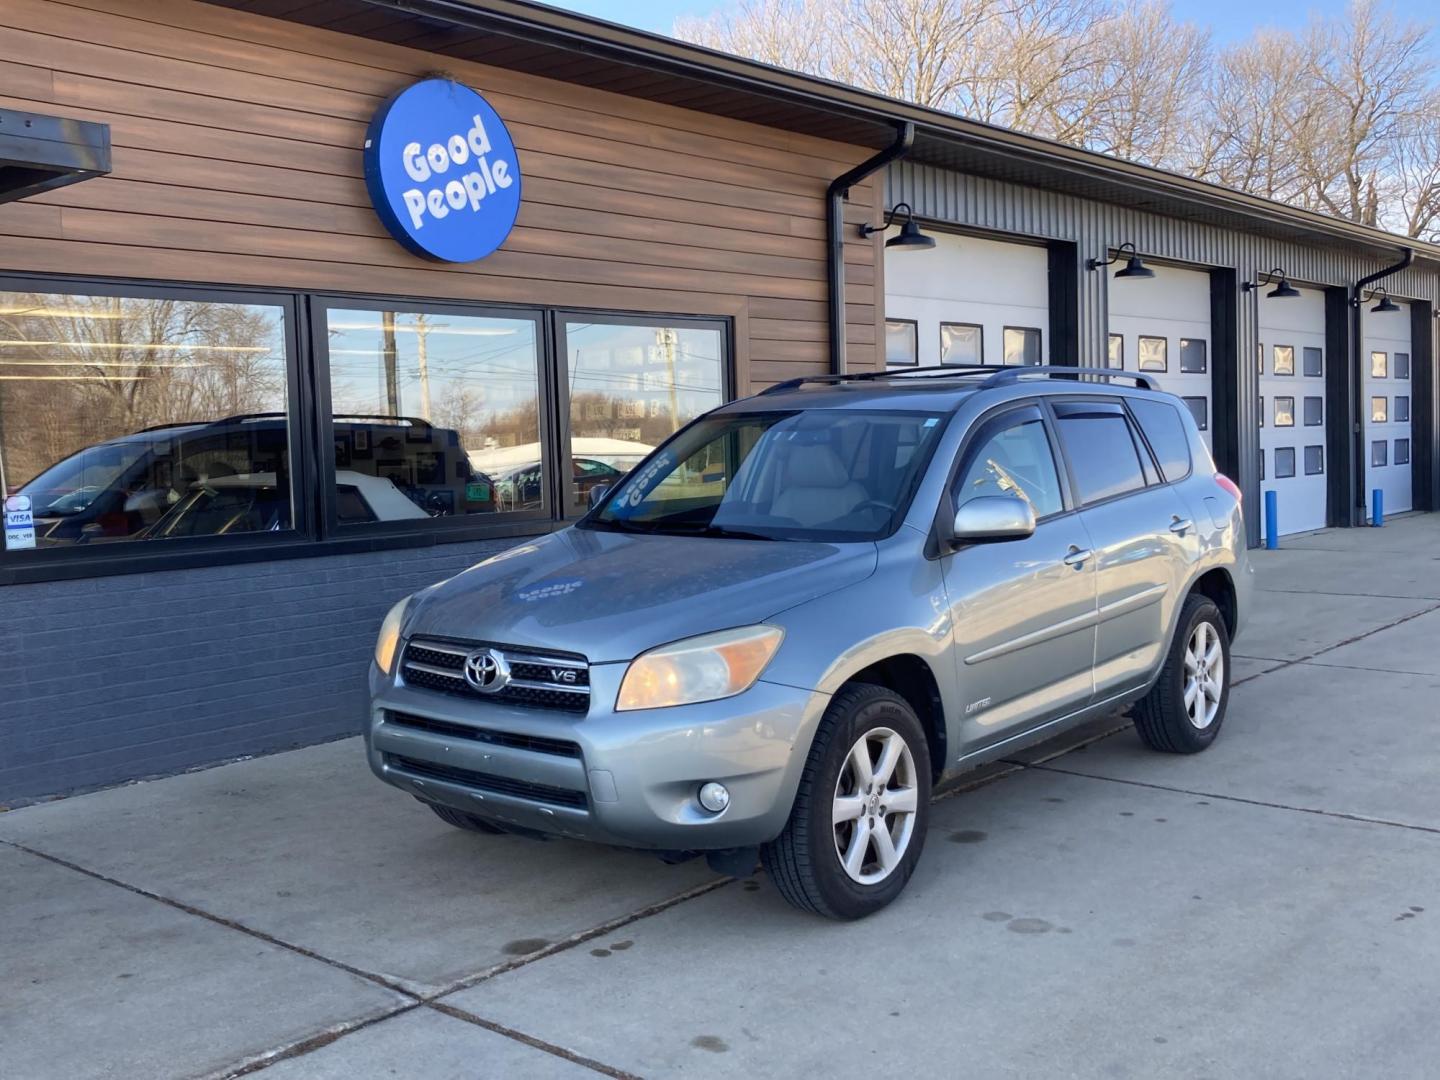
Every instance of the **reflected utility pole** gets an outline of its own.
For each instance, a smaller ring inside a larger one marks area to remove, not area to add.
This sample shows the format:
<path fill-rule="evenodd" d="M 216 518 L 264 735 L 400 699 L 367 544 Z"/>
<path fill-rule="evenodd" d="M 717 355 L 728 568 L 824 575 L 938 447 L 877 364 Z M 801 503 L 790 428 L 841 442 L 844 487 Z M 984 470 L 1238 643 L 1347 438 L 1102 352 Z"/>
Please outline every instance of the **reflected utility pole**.
<path fill-rule="evenodd" d="M 398 361 L 395 322 L 395 313 L 391 311 L 381 312 L 382 322 L 382 347 L 387 399 L 390 416 L 400 416 L 398 376 Z"/>

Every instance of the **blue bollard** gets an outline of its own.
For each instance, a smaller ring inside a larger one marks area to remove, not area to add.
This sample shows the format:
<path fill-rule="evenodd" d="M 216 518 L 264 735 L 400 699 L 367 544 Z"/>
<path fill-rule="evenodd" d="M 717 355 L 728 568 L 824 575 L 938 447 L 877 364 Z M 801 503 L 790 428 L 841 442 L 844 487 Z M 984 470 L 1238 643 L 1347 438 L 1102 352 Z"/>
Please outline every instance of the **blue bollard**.
<path fill-rule="evenodd" d="M 1383 527 L 1384 523 L 1383 489 L 1377 488 L 1372 490 L 1371 523 L 1372 527 Z"/>
<path fill-rule="evenodd" d="M 1268 550 L 1275 550 L 1279 548 L 1278 535 L 1278 496 L 1276 490 L 1265 491 L 1265 545 Z"/>

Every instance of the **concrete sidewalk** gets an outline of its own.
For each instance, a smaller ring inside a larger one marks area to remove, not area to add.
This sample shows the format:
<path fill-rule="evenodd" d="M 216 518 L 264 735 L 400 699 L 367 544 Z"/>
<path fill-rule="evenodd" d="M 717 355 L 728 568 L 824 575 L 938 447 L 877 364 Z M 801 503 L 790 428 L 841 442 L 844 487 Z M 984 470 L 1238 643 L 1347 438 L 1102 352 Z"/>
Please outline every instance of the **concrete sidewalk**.
<path fill-rule="evenodd" d="M 899 903 L 861 924 L 832 924 L 790 911 L 763 879 L 718 880 L 700 862 L 676 866 L 585 845 L 460 834 L 368 774 L 356 739 L 0 814 L 0 1074 L 8 1078 L 155 1077 L 587 1076 L 862 1076 L 937 1073 L 949 1076 L 1201 1077 L 1434 1076 L 1440 1055 L 1440 784 L 1440 516 L 1394 519 L 1385 529 L 1321 532 L 1256 555 L 1262 592 L 1236 653 L 1236 682 L 1223 738 L 1199 758 L 1149 754 L 1120 722 L 1100 724 L 997 767 L 937 803 L 920 871 Z"/>

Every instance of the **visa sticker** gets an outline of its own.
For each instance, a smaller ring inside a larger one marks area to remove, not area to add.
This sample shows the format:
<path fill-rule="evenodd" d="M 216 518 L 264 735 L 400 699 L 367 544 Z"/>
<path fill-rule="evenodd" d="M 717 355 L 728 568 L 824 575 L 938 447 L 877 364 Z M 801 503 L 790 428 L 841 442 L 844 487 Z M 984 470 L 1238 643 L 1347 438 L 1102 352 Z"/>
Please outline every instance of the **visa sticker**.
<path fill-rule="evenodd" d="M 20 494 L 7 497 L 4 504 L 5 524 L 5 550 L 23 550 L 35 548 L 36 544 L 31 496 Z"/>

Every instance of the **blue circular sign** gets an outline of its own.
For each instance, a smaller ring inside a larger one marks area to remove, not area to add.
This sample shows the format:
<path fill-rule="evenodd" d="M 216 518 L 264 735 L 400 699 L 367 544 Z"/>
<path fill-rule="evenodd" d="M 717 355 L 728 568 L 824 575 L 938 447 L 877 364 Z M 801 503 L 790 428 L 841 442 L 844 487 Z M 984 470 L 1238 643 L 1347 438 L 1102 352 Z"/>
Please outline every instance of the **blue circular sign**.
<path fill-rule="evenodd" d="M 376 113 L 367 132 L 364 153 L 365 180 L 373 206 L 388 231 L 411 252 L 440 261 L 471 262 L 488 256 L 504 242 L 517 218 L 521 195 L 521 178 L 517 154 L 509 132 L 495 110 L 473 89 L 449 80 L 436 78 L 418 82 L 390 98 Z"/>

